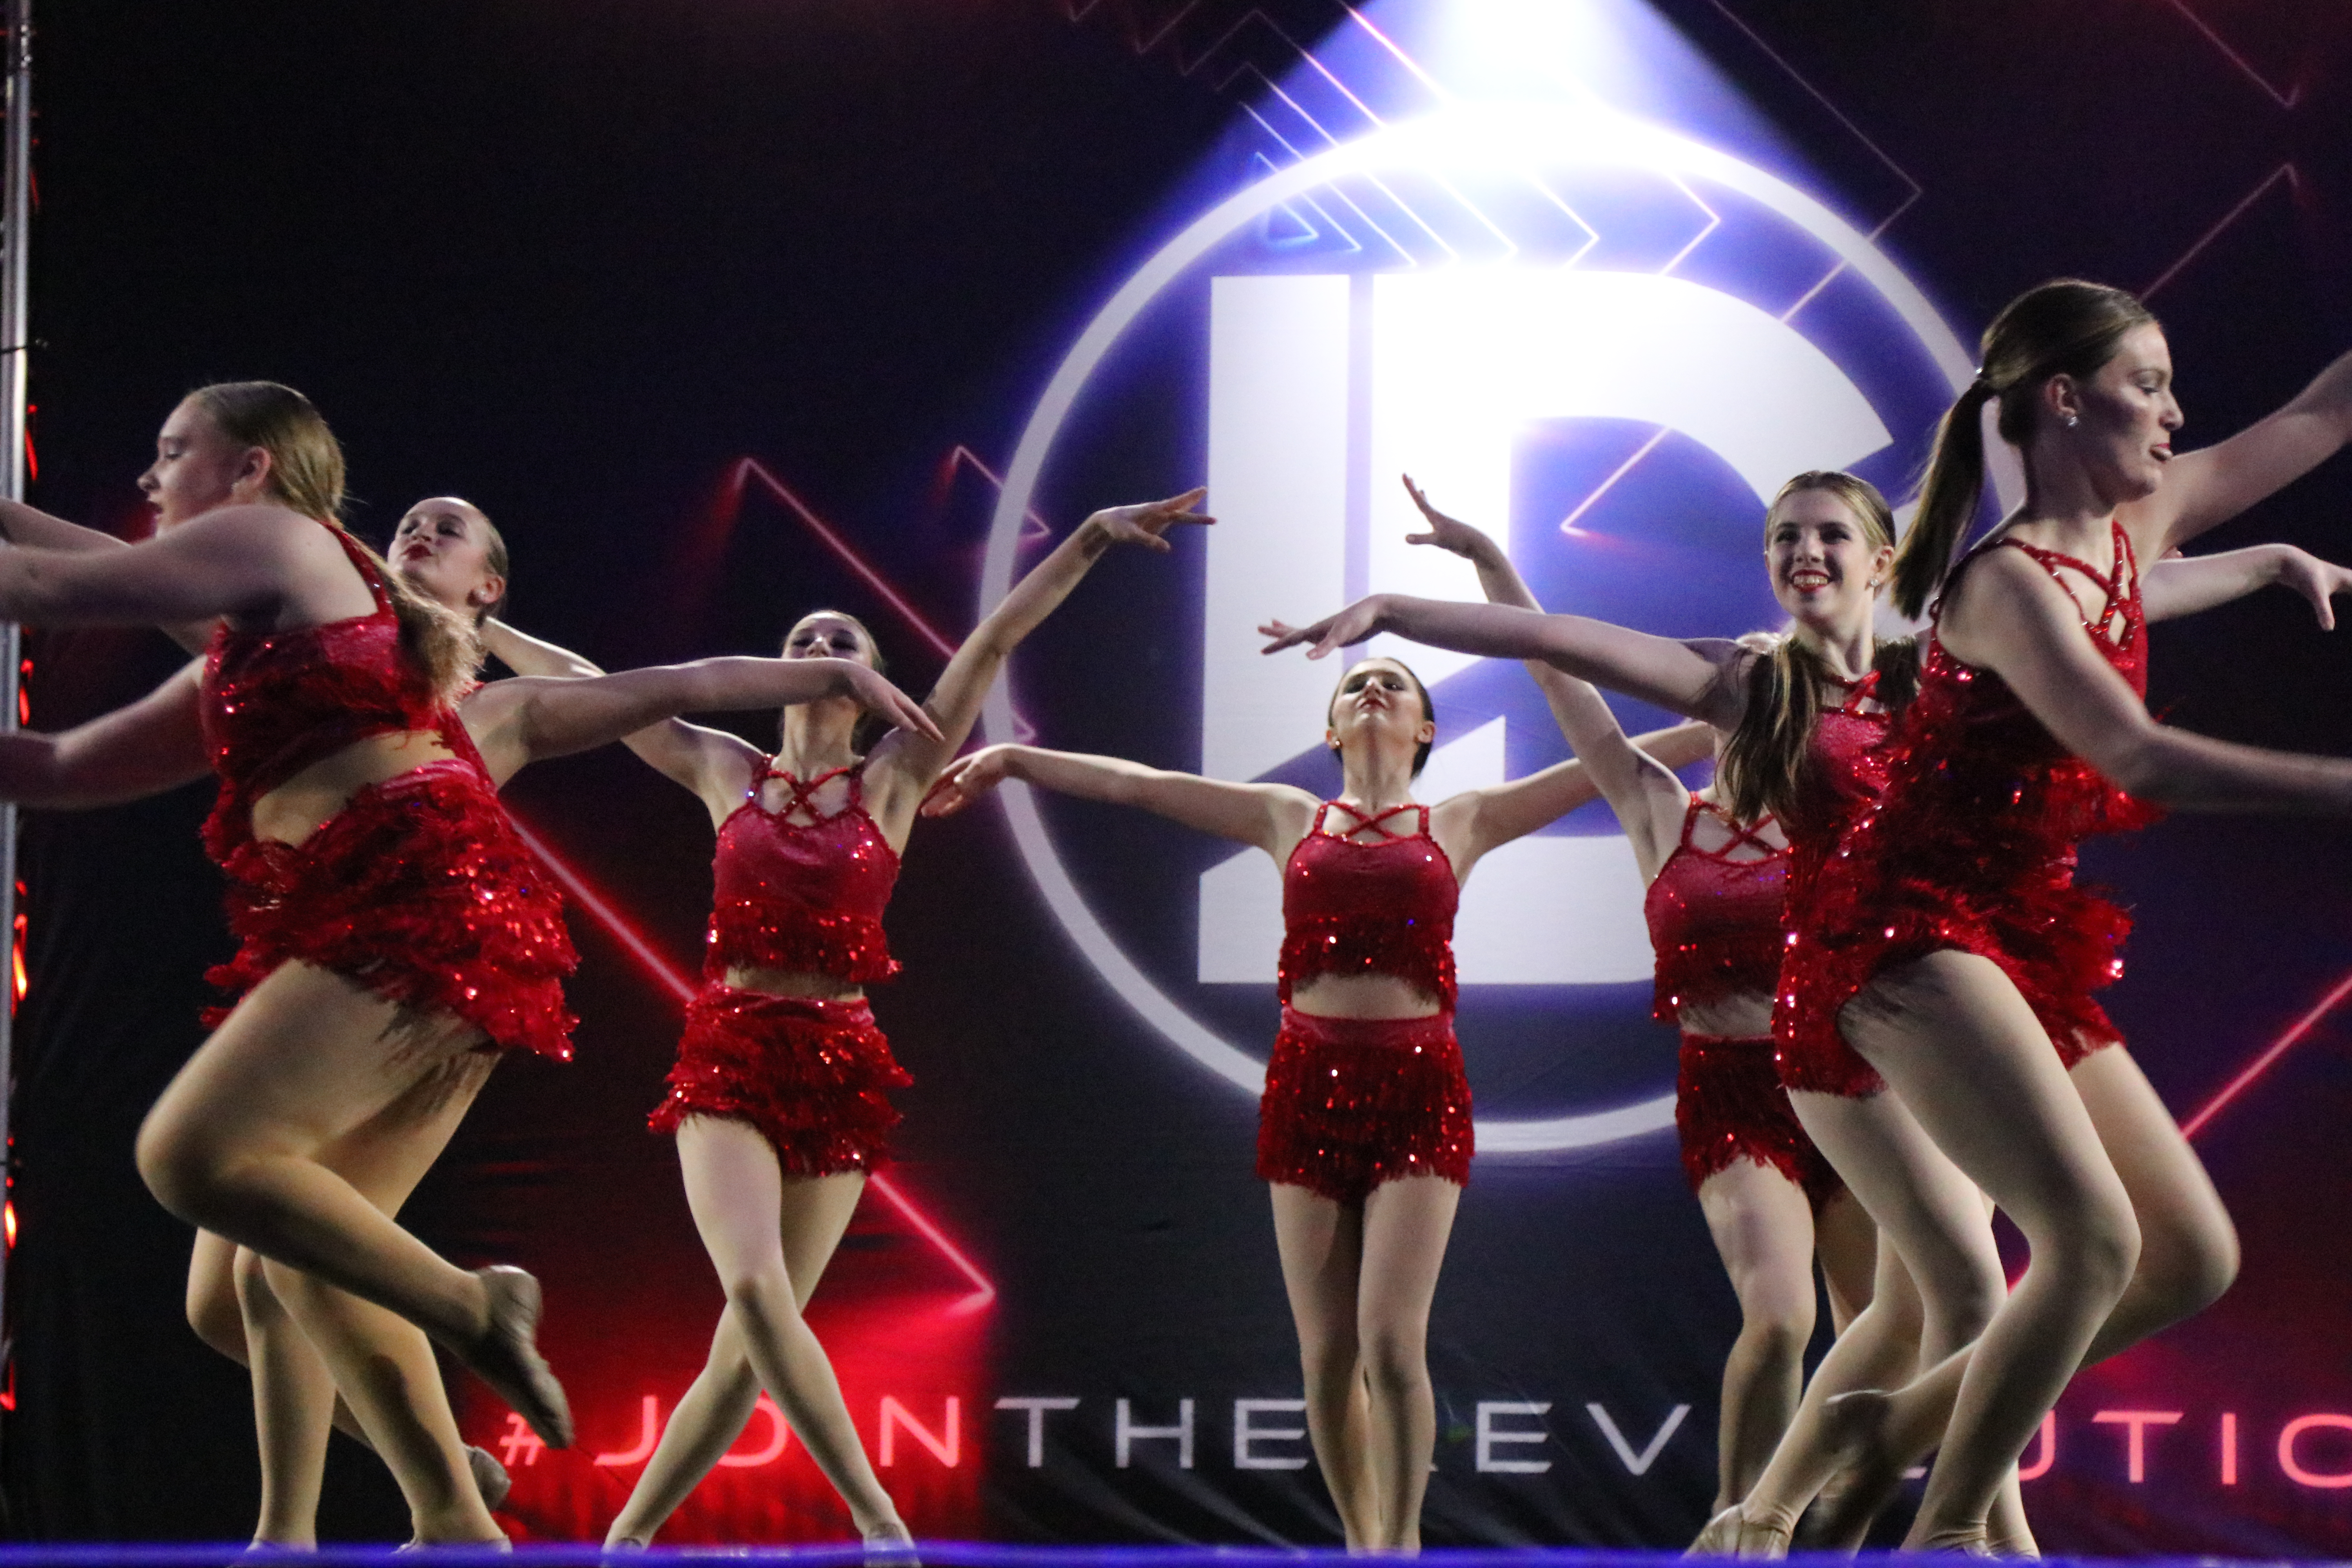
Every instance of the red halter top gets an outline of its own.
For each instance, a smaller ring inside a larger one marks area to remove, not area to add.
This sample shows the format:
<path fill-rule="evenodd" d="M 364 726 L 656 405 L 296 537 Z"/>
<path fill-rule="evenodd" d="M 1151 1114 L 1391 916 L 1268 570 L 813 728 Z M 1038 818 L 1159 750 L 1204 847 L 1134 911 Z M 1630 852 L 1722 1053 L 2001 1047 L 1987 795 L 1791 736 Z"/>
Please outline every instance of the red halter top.
<path fill-rule="evenodd" d="M 1428 833 L 1429 808 L 1409 803 L 1368 816 L 1340 800 L 1325 801 L 1284 868 L 1285 936 L 1278 973 L 1280 999 L 1286 1005 L 1297 983 L 1324 974 L 1386 974 L 1403 979 L 1434 997 L 1450 1015 L 1456 1000 L 1454 963 L 1450 943 L 1460 889 L 1449 860 Z M 1327 815 L 1336 807 L 1357 818 L 1353 832 L 1379 829 L 1381 837 L 1362 840 L 1324 831 Z M 1419 813 L 1416 830 L 1396 834 L 1384 826 L 1390 819 L 1408 811 Z"/>
<path fill-rule="evenodd" d="M 1643 907 L 1656 960 L 1654 1016 L 1661 1022 L 1678 1023 L 1681 1006 L 1711 1005 L 1742 994 L 1769 997 L 1775 988 L 1784 949 L 1783 913 L 1790 851 L 1762 840 L 1758 830 L 1734 822 L 1719 809 L 1695 794 L 1690 797 L 1678 846 L 1651 882 Z M 1693 842 L 1692 830 L 1702 812 L 1717 816 L 1735 836 L 1719 849 L 1704 849 Z"/>
<path fill-rule="evenodd" d="M 278 632 L 238 631 L 223 623 L 215 628 L 201 679 L 199 716 L 205 749 L 223 786 L 203 832 L 207 850 L 222 862 L 250 839 L 253 801 L 318 762 L 369 736 L 408 731 L 435 731 L 463 758 L 476 757 L 453 710 L 436 702 L 423 668 L 407 647 L 388 590 L 361 545 L 341 529 L 324 522 L 369 587 L 376 607 L 363 616 Z"/>
<path fill-rule="evenodd" d="M 880 923 L 901 863 L 862 804 L 862 761 L 803 782 L 765 758 L 746 800 L 719 827 L 714 864 L 715 900 L 706 944 L 705 977 L 717 980 L 730 967 L 755 967 L 820 973 L 857 984 L 884 980 L 898 973 Z M 846 778 L 847 802 L 832 815 L 819 815 L 811 801 L 815 792 L 835 777 Z M 769 778 L 782 780 L 792 797 L 781 809 L 770 811 L 760 799 Z"/>

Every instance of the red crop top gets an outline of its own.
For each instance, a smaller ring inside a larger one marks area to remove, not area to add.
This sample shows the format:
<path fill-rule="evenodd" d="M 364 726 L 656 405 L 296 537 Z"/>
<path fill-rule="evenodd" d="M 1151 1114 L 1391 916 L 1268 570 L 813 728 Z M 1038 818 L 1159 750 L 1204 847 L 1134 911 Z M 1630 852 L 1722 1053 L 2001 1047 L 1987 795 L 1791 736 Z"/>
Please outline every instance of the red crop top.
<path fill-rule="evenodd" d="M 720 826 L 714 864 L 715 901 L 706 942 L 705 976 L 718 980 L 732 966 L 821 973 L 856 984 L 887 979 L 900 969 L 889 955 L 881 922 L 900 862 L 862 803 L 862 762 L 803 783 L 765 758 L 747 800 Z M 841 810 L 821 816 L 811 803 L 814 793 L 835 777 L 846 777 L 848 795 Z M 761 805 L 761 787 L 770 777 L 784 781 L 793 797 L 774 812 Z"/>
<path fill-rule="evenodd" d="M 463 731 L 453 712 L 435 700 L 426 673 L 406 645 L 386 586 L 360 545 L 341 529 L 324 522 L 371 590 L 376 608 L 363 616 L 277 632 L 237 631 L 223 622 L 214 632 L 201 679 L 199 716 L 205 750 L 223 786 L 204 831 L 206 848 L 220 861 L 249 840 L 252 802 L 316 763 L 367 737 L 406 731 Z M 450 742 L 461 756 L 472 756 L 471 747 Z"/>
<path fill-rule="evenodd" d="M 1691 795 L 1679 843 L 1648 889 L 1643 908 L 1656 959 L 1654 1016 L 1662 1022 L 1677 1022 L 1681 1006 L 1711 1005 L 1742 994 L 1769 998 L 1776 988 L 1784 946 L 1783 915 L 1790 851 L 1762 840 L 1757 828 L 1743 827 L 1697 795 Z M 1720 849 L 1703 849 L 1693 842 L 1692 830 L 1701 812 L 1716 815 L 1735 836 Z"/>
<path fill-rule="evenodd" d="M 1296 984 L 1323 974 L 1389 974 L 1407 981 L 1435 998 L 1449 1014 L 1456 1003 L 1455 968 L 1450 942 L 1460 890 L 1450 862 L 1428 834 L 1429 808 L 1408 803 L 1369 816 L 1340 801 L 1326 801 L 1288 859 L 1284 877 L 1285 938 L 1278 972 L 1280 998 L 1287 1005 Z M 1379 827 L 1381 837 L 1363 841 L 1324 831 L 1327 815 L 1335 807 L 1357 817 L 1356 833 Z M 1411 834 L 1391 833 L 1382 825 L 1407 810 L 1418 813 L 1418 827 Z"/>

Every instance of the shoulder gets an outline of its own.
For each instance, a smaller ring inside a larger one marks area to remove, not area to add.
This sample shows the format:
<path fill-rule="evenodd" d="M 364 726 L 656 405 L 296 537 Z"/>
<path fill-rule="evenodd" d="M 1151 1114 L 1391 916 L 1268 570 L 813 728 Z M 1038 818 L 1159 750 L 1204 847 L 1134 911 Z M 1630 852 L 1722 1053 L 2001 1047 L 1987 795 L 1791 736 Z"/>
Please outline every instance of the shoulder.
<path fill-rule="evenodd" d="M 324 552 L 341 558 L 342 552 L 333 527 L 284 507 L 268 504 L 223 506 L 187 521 L 163 537 L 185 542 L 215 546 L 237 544 L 293 553 Z"/>

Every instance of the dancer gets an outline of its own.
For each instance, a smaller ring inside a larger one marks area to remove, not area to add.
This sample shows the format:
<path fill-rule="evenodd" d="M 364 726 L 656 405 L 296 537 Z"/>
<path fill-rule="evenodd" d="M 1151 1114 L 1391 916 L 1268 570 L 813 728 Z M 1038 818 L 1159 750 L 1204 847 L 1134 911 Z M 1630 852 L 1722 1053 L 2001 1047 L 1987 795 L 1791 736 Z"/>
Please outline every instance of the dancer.
<path fill-rule="evenodd" d="M 230 875 L 230 916 L 243 945 L 218 974 L 242 994 L 150 1112 L 138 1143 L 142 1176 L 174 1215 L 264 1255 L 272 1293 L 292 1314 L 402 1485 L 420 1542 L 500 1540 L 468 1472 L 428 1345 L 401 1318 L 446 1344 L 558 1446 L 571 1437 L 562 1393 L 532 1346 L 539 1289 L 518 1268 L 456 1269 L 400 1228 L 388 1214 L 430 1163 L 500 1047 L 568 1055 L 560 985 L 571 952 L 543 875 L 510 832 L 448 701 L 471 673 L 471 638 L 462 622 L 402 586 L 332 520 L 341 500 L 341 448 L 306 398 L 271 383 L 203 387 L 173 411 L 142 485 L 158 510 L 158 536 L 128 548 L 0 550 L 0 615 L 53 625 L 224 620 L 206 658 L 129 708 L 60 735 L 10 735 L 0 751 L 0 793 L 32 805 L 87 805 L 133 798 L 217 771 L 224 784 L 205 838 Z M 583 716 L 628 729 L 677 708 L 856 690 L 902 722 L 928 728 L 928 719 L 871 671 L 844 662 L 812 677 L 781 661 L 715 661 L 695 672 L 686 703 L 663 681 L 614 678 L 595 712 L 534 710 L 528 727 L 551 752 Z"/>
<path fill-rule="evenodd" d="M 1455 984 L 1450 938 L 1460 885 L 1486 853 L 1596 797 L 1587 769 L 1573 762 L 1425 807 L 1410 797 L 1436 731 L 1429 694 L 1406 666 L 1375 658 L 1348 670 L 1327 709 L 1326 744 L 1339 756 L 1343 786 L 1328 802 L 1287 784 L 1232 783 L 1021 745 L 993 745 L 956 764 L 927 812 L 959 810 L 1005 778 L 1150 810 L 1190 827 L 1265 849 L 1283 869 L 1286 935 L 1278 975 L 1282 1012 L 1261 1108 L 1256 1173 L 1269 1183 L 1278 1249 L 1300 1347 L 1311 1444 L 1352 1551 L 1415 1552 L 1435 1426 L 1424 1348 L 1430 1302 L 1473 1151 L 1470 1096 L 1453 1026 Z M 1687 726 L 1645 741 L 1670 763 L 1694 762 L 1708 749 L 1704 729 Z"/>
<path fill-rule="evenodd" d="M 1798 1124 L 1774 1068 L 1769 1022 L 1782 952 L 1788 841 L 1772 817 L 1744 822 L 1729 815 L 1715 789 L 1694 794 L 1668 769 L 1631 742 L 1594 688 L 1539 661 L 1528 665 L 1570 743 L 1625 829 L 1648 892 L 1644 908 L 1657 958 L 1655 1016 L 1681 1029 L 1675 1105 L 1682 1163 L 1741 1306 L 1742 1325 L 1724 1369 L 1718 1432 L 1718 1488 L 1710 1518 L 1746 1496 L 1795 1413 L 1815 1318 L 1814 1258 L 1818 1250 L 1835 1328 L 1840 1333 L 1870 1300 L 1876 1243 L 1871 1223 Z M 1469 559 L 1490 603 L 1541 608 L 1504 552 L 1484 531 L 1438 511 L 1408 477 L 1404 486 L 1429 529 L 1406 537 Z M 1901 1335 L 1875 1373 L 1896 1380 L 1911 1372 L 1915 1346 Z"/>
<path fill-rule="evenodd" d="M 1206 493 L 1197 489 L 1164 500 L 1096 511 L 1016 585 L 954 654 L 926 702 L 936 733 L 887 735 L 860 755 L 856 705 L 824 701 L 786 710 L 773 757 L 722 732 L 673 721 L 630 739 L 641 757 L 702 799 L 717 829 L 716 889 L 702 989 L 691 1002 L 667 1097 L 650 1120 L 656 1131 L 675 1132 L 690 1208 L 728 1298 L 703 1369 L 682 1398 L 607 1537 L 607 1545 L 644 1545 L 735 1441 L 764 1387 L 843 1500 L 868 1546 L 904 1548 L 912 1539 L 864 1452 L 828 1360 L 801 1316 L 898 1120 L 887 1092 L 910 1084 L 875 1024 L 863 987 L 897 973 L 880 921 L 919 805 L 977 719 L 982 700 L 1012 652 L 1115 543 L 1168 552 L 1167 529 L 1213 521 L 1192 510 Z M 873 637 L 854 616 L 821 610 L 801 618 L 784 640 L 785 659 L 829 658 L 879 668 Z"/>
<path fill-rule="evenodd" d="M 1896 607 L 1916 615 L 1944 583 L 1981 488 L 1981 410 L 1998 398 L 2003 433 L 2025 456 L 2028 496 L 1937 613 L 1925 696 L 1881 767 L 1894 770 L 1894 792 L 1846 815 L 1813 889 L 1791 890 L 1792 947 L 1776 1021 L 1783 1074 L 1804 1121 L 1937 1305 L 1922 1260 L 1941 1248 L 1965 1200 L 1947 1174 L 1956 1162 L 2025 1232 L 2033 1259 L 1974 1348 L 1916 1382 L 1904 1400 L 1847 1400 L 1843 1431 L 1821 1446 L 1885 1458 L 1907 1442 L 1944 1440 L 1909 1544 L 1983 1548 L 1993 1496 L 2074 1369 L 2208 1304 L 2235 1272 L 2235 1238 L 2209 1180 L 2126 1054 L 2088 993 L 2112 977 L 2122 913 L 2072 882 L 2074 842 L 2133 816 L 2105 779 L 2145 799 L 2188 808 L 2352 809 L 2352 764 L 2217 742 L 2154 723 L 2142 702 L 2144 608 L 2136 570 L 2295 478 L 2352 439 L 2352 358 L 2339 361 L 2288 406 L 2212 449 L 2175 458 L 2169 438 L 2180 422 L 2163 333 L 2141 306 L 2121 291 L 2063 279 L 2013 300 L 1985 335 L 1985 370 L 1945 420 L 1896 591 Z M 1750 671 L 1674 644 L 1564 617 L 1396 601 L 1362 605 L 1276 645 L 1307 639 L 1324 650 L 1383 628 L 1503 657 L 1549 657 L 1566 668 L 1715 710 L 1738 706 Z M 1729 1529 L 1785 1543 L 1788 1520 L 1742 1510 Z M 1949 1191 L 1942 1222 L 1921 1197 Z"/>

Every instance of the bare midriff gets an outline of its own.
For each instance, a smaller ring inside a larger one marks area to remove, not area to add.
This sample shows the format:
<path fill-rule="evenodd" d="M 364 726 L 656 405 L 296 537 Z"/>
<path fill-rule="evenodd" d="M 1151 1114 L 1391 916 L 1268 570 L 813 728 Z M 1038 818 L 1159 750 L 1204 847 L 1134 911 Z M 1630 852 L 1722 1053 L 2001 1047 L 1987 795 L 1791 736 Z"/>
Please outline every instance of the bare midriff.
<path fill-rule="evenodd" d="M 774 995 L 845 1001 L 861 999 L 865 994 L 858 984 L 821 973 L 740 965 L 728 967 L 722 977 L 723 984 L 731 988 Z"/>
<path fill-rule="evenodd" d="M 257 839 L 299 845 L 339 813 L 358 792 L 436 762 L 458 760 L 436 731 L 404 731 L 366 737 L 309 766 L 255 800 L 251 812 L 251 831 Z"/>
<path fill-rule="evenodd" d="M 1316 975 L 1293 984 L 1289 1005 L 1296 1012 L 1319 1016 L 1364 1019 L 1402 1019 L 1430 1016 L 1444 1011 L 1438 999 L 1407 980 L 1389 974 L 1326 974 Z"/>
<path fill-rule="evenodd" d="M 1762 993 L 1745 993 L 1706 1004 L 1682 1003 L 1677 1010 L 1680 1030 L 1687 1035 L 1721 1038 L 1752 1038 L 1770 1034 L 1773 997 Z"/>

